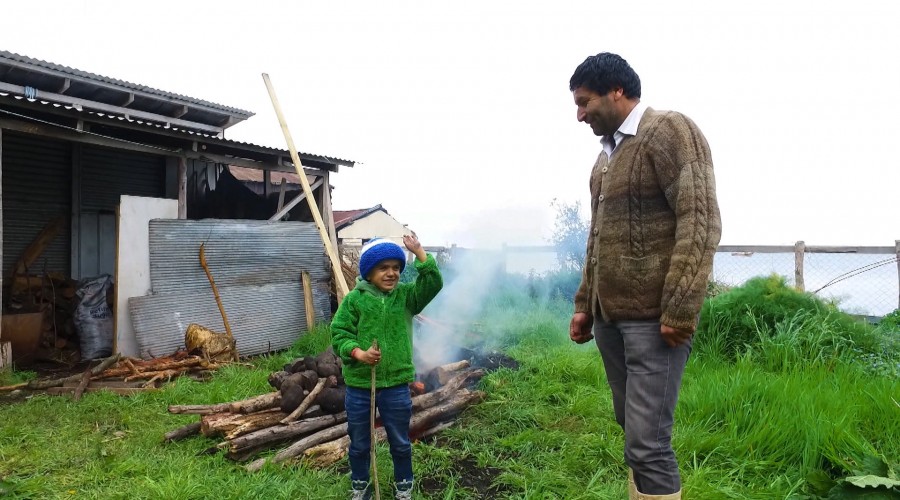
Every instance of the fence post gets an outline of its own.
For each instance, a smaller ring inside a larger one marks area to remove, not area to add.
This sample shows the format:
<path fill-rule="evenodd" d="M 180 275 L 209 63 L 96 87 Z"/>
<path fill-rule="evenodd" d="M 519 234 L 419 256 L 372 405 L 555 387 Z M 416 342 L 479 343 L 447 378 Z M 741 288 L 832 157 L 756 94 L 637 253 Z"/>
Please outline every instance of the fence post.
<path fill-rule="evenodd" d="M 794 246 L 795 258 L 795 288 L 801 291 L 805 291 L 804 276 L 804 265 L 805 241 L 797 241 Z"/>
<path fill-rule="evenodd" d="M 900 240 L 895 240 L 895 249 L 897 258 L 898 276 L 898 288 L 900 288 Z M 900 309 L 900 293 L 898 293 L 898 309 Z"/>

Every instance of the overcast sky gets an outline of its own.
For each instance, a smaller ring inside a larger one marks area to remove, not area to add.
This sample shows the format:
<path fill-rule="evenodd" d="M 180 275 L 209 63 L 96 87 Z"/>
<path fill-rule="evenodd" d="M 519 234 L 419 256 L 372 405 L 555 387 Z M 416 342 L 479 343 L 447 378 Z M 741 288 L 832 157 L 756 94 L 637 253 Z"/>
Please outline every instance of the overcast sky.
<path fill-rule="evenodd" d="M 812 245 L 892 245 L 900 237 L 898 156 L 900 103 L 900 3 L 885 1 L 620 2 L 428 1 L 169 1 L 58 1 L 5 2 L 0 12 L 0 49 L 88 71 L 255 112 L 256 116 L 226 131 L 227 138 L 286 148 L 260 73 L 270 74 L 298 149 L 361 162 L 333 176 L 335 209 L 363 208 L 380 203 L 430 245 L 495 246 L 502 244 L 546 244 L 553 225 L 552 199 L 588 206 L 588 175 L 600 147 L 588 126 L 577 122 L 568 80 L 575 67 L 589 55 L 608 50 L 624 56 L 641 76 L 644 102 L 657 109 L 677 109 L 694 119 L 704 132 L 712 148 L 723 220 L 723 244 L 790 244 L 801 239 Z"/>

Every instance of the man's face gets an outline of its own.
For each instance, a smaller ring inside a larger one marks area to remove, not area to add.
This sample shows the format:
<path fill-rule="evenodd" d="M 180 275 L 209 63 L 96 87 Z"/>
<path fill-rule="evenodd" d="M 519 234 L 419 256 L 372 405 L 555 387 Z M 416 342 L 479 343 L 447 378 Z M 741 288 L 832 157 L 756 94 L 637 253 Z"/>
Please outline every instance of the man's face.
<path fill-rule="evenodd" d="M 385 259 L 377 264 L 369 273 L 368 280 L 380 290 L 386 293 L 394 289 L 399 281 L 401 265 L 400 261 L 396 259 Z"/>
<path fill-rule="evenodd" d="M 602 95 L 579 86 L 573 91 L 574 100 L 577 107 L 577 120 L 588 124 L 596 136 L 613 135 L 623 121 L 619 118 L 616 106 L 616 97 L 622 93 L 621 89 L 616 89 Z"/>

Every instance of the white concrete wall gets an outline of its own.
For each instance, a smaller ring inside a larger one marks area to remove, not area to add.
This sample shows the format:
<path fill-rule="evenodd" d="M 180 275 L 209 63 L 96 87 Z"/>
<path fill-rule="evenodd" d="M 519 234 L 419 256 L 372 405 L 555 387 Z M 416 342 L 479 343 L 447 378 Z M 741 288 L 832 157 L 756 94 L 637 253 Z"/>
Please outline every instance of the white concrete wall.
<path fill-rule="evenodd" d="M 411 230 L 383 211 L 377 211 L 367 216 L 357 220 L 350 225 L 338 231 L 338 238 L 346 245 L 350 246 L 357 242 L 352 240 L 358 240 L 363 241 L 378 237 L 386 238 L 395 242 L 402 246 L 402 236 L 412 234 Z"/>
<path fill-rule="evenodd" d="M 118 209 L 118 219 L 116 269 L 115 325 L 113 351 L 132 357 L 141 357 L 133 328 L 128 302 L 128 298 L 148 295 L 151 290 L 149 252 L 149 221 L 153 219 L 178 219 L 178 204 L 177 200 L 122 195 Z"/>

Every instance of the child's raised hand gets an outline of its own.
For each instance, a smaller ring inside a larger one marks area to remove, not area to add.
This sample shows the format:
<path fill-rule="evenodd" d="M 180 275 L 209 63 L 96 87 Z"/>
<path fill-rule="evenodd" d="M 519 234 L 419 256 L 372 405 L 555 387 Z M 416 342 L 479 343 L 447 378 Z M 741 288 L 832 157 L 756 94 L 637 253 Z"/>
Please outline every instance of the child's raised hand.
<path fill-rule="evenodd" d="M 408 235 L 403 235 L 403 242 L 407 249 L 416 256 L 419 261 L 424 262 L 426 259 L 426 254 L 420 242 L 415 234 Z"/>

